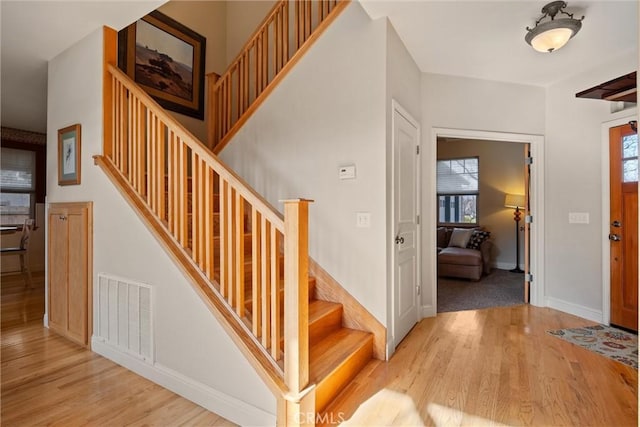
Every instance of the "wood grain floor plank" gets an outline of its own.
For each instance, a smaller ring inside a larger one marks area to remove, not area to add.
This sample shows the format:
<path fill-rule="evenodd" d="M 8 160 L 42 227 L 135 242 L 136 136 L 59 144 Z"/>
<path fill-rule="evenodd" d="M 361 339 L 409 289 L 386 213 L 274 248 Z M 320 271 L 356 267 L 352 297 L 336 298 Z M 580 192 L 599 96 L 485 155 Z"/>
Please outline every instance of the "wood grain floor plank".
<path fill-rule="evenodd" d="M 454 313 L 444 313 L 419 323 L 401 344 L 389 362 L 370 361 L 329 407 L 324 419 L 331 426 L 343 420 L 352 425 L 498 425 L 636 426 L 638 417 L 638 376 L 636 370 L 546 334 L 546 330 L 582 326 L 591 322 L 550 309 L 527 306 L 518 306 Z M 112 425 L 157 426 L 173 425 L 232 426 L 230 422 L 134 374 L 129 371 L 54 334 L 41 326 L 45 297 L 25 289 L 21 277 L 3 276 L 1 286 L 1 416 L 2 425 Z M 36 290 L 43 289 L 43 278 L 36 275 Z"/>
<path fill-rule="evenodd" d="M 335 419 L 345 419 L 347 425 L 423 425 L 596 426 L 638 426 L 638 372 L 632 368 L 547 334 L 547 330 L 583 326 L 594 323 L 551 309 L 523 305 L 472 311 L 446 313 L 421 321 L 405 339 L 387 364 L 371 365 L 355 378 L 326 410 Z"/>
<path fill-rule="evenodd" d="M 0 353 L 1 364 L 0 409 L 0 420 L 2 425 L 13 426 L 74 426 L 78 425 L 93 426 L 235 426 L 231 422 L 131 372 L 126 369 L 51 332 L 42 326 L 44 311 L 44 274 L 34 274 L 35 290 L 25 289 L 21 276 L 3 275 L 0 285 L 1 344 Z"/>

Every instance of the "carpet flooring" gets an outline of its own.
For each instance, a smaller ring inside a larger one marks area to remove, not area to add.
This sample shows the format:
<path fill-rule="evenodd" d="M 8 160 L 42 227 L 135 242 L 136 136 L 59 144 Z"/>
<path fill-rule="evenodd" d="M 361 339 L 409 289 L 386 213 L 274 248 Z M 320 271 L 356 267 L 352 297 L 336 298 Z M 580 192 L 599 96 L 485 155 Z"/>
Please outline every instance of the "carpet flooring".
<path fill-rule="evenodd" d="M 470 310 L 492 307 L 524 304 L 524 275 L 520 273 L 512 273 L 506 270 L 493 269 L 491 273 L 485 276 L 478 282 L 461 279 L 438 277 L 437 312 L 448 312 Z"/>
<path fill-rule="evenodd" d="M 587 326 L 580 328 L 572 328 L 556 330 L 549 330 L 547 333 L 579 346 L 597 353 L 632 367 L 638 369 L 638 336 L 606 325 L 596 325 L 594 326 Z"/>

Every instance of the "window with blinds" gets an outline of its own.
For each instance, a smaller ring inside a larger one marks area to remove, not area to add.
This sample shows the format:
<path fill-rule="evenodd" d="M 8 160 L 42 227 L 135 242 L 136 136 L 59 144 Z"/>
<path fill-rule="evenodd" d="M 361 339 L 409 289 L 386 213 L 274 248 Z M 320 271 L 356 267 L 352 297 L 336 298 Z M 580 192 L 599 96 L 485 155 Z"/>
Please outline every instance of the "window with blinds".
<path fill-rule="evenodd" d="M 479 157 L 470 157 L 472 158 L 445 159 L 437 161 L 437 186 L 438 208 L 438 223 L 443 224 L 478 224 L 478 218 L 477 212 L 479 192 Z"/>
<path fill-rule="evenodd" d="M 1 148 L 0 171 L 0 223 L 3 225 L 18 225 L 23 224 L 25 219 L 34 218 L 36 183 L 36 153 L 33 151 L 3 147 Z"/>

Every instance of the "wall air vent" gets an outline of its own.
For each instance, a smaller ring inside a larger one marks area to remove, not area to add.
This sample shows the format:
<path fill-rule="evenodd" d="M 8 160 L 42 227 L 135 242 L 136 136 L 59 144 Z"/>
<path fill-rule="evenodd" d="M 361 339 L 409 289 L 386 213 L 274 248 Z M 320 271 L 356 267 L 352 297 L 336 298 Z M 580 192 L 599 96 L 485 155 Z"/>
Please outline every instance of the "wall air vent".
<path fill-rule="evenodd" d="M 154 359 L 152 309 L 152 287 L 146 284 L 138 283 L 134 281 L 100 273 L 98 279 L 97 330 L 93 332 L 98 340 L 118 350 L 139 358 L 148 363 L 153 363 Z"/>
<path fill-rule="evenodd" d="M 580 92 L 576 94 L 576 97 L 581 98 L 600 99 L 609 101 L 637 103 L 636 86 L 636 71 L 630 73 Z"/>

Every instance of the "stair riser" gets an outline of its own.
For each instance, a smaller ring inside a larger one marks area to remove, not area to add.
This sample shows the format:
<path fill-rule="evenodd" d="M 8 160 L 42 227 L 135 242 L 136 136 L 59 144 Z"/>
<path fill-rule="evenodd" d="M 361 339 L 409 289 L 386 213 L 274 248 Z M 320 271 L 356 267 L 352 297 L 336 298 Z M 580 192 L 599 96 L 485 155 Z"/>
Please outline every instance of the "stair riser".
<path fill-rule="evenodd" d="M 309 325 L 309 341 L 311 345 L 321 340 L 333 332 L 338 330 L 342 325 L 342 310 L 337 310 L 326 314 Z"/>
<path fill-rule="evenodd" d="M 342 314 L 342 309 L 328 312 L 323 316 L 315 319 L 309 323 L 309 343 L 312 345 L 324 338 L 333 332 L 341 328 Z M 284 316 L 281 314 L 281 326 L 282 324 L 280 346 L 281 350 L 284 350 Z M 245 316 L 251 319 L 252 311 L 251 301 L 247 301 L 245 305 Z M 284 294 L 282 291 L 280 304 L 284 304 L 283 298 Z"/>
<path fill-rule="evenodd" d="M 213 235 L 216 237 L 220 235 L 220 213 L 213 213 Z M 245 215 L 244 228 L 244 233 L 251 233 L 251 226 L 250 217 L 247 215 Z M 191 223 L 192 214 L 188 213 L 188 222 L 189 232 L 191 231 L 191 227 L 192 221 Z"/>
<path fill-rule="evenodd" d="M 316 387 L 316 412 L 322 412 L 327 406 L 343 389 L 364 367 L 371 359 L 373 354 L 373 338 L 371 337 L 367 342 L 367 344 L 360 347 L 356 352 L 352 353 L 348 359 L 332 374 L 323 379 Z"/>
<path fill-rule="evenodd" d="M 245 256 L 247 259 L 251 259 L 252 249 L 252 235 L 250 234 L 245 234 L 244 239 L 244 252 Z M 220 237 L 214 237 L 213 241 L 215 253 L 219 254 L 218 250 L 219 250 L 220 241 Z"/>
<path fill-rule="evenodd" d="M 247 257 L 246 255 L 244 266 L 244 279 L 245 288 L 251 287 L 253 278 L 252 274 L 253 270 L 253 265 L 250 252 Z M 214 253 L 216 261 L 216 267 L 214 270 L 214 278 L 219 282 L 219 255 L 217 249 Z M 283 278 L 284 265 L 284 261 L 282 258 L 280 261 L 280 269 L 281 273 L 280 276 L 280 280 L 284 279 Z M 310 287 L 310 297 L 315 290 L 315 288 L 311 289 Z"/>
<path fill-rule="evenodd" d="M 247 311 L 247 315 L 250 316 L 252 312 L 251 309 L 253 300 L 251 291 L 252 289 L 250 281 L 249 285 L 244 287 L 246 291 L 245 294 L 245 307 Z M 315 289 L 315 280 L 312 278 L 310 278 L 309 283 L 309 300 L 313 300 L 312 293 Z M 281 289 L 279 295 L 280 301 L 279 301 L 282 307 L 284 306 L 284 289 Z"/>

